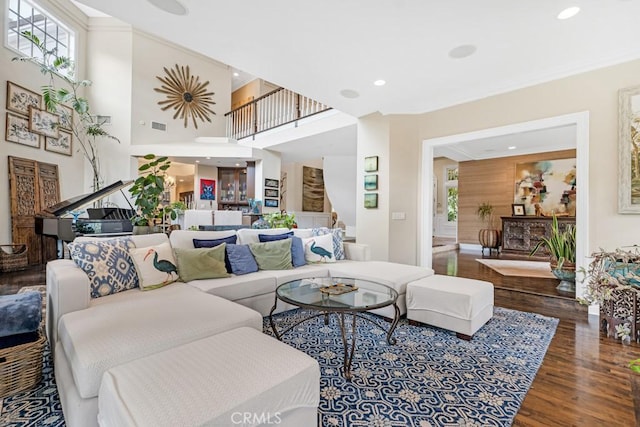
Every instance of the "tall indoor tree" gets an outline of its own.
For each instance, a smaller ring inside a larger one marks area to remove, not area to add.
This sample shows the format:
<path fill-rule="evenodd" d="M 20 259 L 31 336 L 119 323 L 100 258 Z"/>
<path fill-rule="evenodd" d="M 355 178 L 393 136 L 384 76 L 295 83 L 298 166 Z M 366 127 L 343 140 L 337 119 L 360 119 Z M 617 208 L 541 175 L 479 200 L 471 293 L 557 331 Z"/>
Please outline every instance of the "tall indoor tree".
<path fill-rule="evenodd" d="M 37 36 L 28 31 L 24 31 L 20 34 L 32 43 L 39 54 L 32 56 L 24 56 L 14 57 L 12 61 L 31 62 L 39 66 L 42 74 L 49 78 L 48 84 L 42 86 L 42 93 L 46 110 L 60 116 L 60 120 L 66 123 L 71 130 L 75 140 L 80 146 L 79 150 L 88 161 L 92 170 L 93 190 L 97 192 L 104 184 L 100 169 L 100 158 L 98 152 L 98 139 L 104 138 L 120 142 L 117 138 L 109 134 L 103 127 L 105 123 L 98 120 L 98 117 L 91 114 L 88 100 L 81 95 L 82 89 L 91 86 L 92 82 L 88 80 L 76 80 L 75 75 L 75 64 L 69 57 L 58 56 L 57 49 L 47 49 L 45 42 L 40 40 Z M 60 106 L 70 106 L 76 114 L 77 120 L 73 119 L 73 114 Z"/>

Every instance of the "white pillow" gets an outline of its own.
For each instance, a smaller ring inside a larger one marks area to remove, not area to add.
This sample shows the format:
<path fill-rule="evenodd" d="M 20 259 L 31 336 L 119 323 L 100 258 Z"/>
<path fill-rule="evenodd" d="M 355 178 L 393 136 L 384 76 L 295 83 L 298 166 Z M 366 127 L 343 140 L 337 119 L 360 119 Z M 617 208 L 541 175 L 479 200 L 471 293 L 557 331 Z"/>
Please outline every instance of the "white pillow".
<path fill-rule="evenodd" d="M 332 263 L 336 261 L 334 253 L 333 238 L 331 234 L 327 234 L 320 236 L 315 236 L 308 238 L 303 238 L 302 240 L 305 254 L 305 258 L 308 263 Z"/>
<path fill-rule="evenodd" d="M 138 275 L 140 288 L 143 290 L 155 289 L 176 281 L 178 278 L 176 263 L 171 245 L 167 242 L 159 245 L 141 248 L 130 249 L 129 253 L 135 265 Z"/>

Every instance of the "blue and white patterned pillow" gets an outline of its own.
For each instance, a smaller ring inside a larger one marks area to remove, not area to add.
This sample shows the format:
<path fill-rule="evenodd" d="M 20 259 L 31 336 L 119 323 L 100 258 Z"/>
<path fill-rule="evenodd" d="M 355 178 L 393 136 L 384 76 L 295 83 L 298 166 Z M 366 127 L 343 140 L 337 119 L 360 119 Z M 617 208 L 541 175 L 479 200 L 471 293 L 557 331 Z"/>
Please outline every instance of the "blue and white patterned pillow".
<path fill-rule="evenodd" d="M 319 236 L 327 234 L 332 234 L 333 238 L 333 242 L 334 254 L 336 260 L 342 260 L 346 259 L 345 255 L 343 242 L 342 235 L 342 229 L 338 228 L 332 229 L 325 227 L 318 228 L 312 228 L 312 236 Z"/>
<path fill-rule="evenodd" d="M 71 257 L 74 261 L 90 278 L 91 298 L 96 298 L 135 288 L 139 286 L 138 276 L 132 259 L 128 250 L 136 247 L 130 237 L 113 239 L 81 242 L 73 242 L 68 245 Z"/>

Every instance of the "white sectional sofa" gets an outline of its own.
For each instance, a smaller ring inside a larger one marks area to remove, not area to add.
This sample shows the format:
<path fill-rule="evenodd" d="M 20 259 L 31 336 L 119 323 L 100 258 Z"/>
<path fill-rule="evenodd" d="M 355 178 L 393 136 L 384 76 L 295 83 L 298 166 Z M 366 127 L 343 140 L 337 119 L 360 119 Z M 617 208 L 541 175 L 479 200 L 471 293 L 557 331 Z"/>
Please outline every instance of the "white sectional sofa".
<path fill-rule="evenodd" d="M 176 282 L 152 291 L 133 289 L 94 299 L 90 298 L 89 277 L 71 260 L 55 260 L 47 264 L 47 334 L 54 356 L 56 378 L 67 426 L 97 426 L 99 389 L 113 389 L 113 379 L 127 371 L 129 365 L 181 347 L 220 334 L 246 328 L 262 331 L 262 317 L 268 315 L 275 300 L 275 288 L 282 283 L 300 278 L 319 277 L 350 277 L 375 280 L 395 288 L 399 294 L 398 305 L 403 315 L 406 311 L 405 294 L 408 283 L 434 274 L 432 269 L 386 262 L 370 261 L 368 246 L 344 242 L 346 259 L 332 263 L 307 265 L 288 270 L 263 270 L 243 275 L 212 279 L 193 280 L 187 283 Z M 296 400 L 296 390 L 288 390 L 292 395 L 286 408 L 273 408 L 283 413 L 279 417 L 280 425 L 315 425 L 319 395 L 319 370 L 315 362 L 315 374 L 306 369 L 306 383 L 314 382 L 315 396 L 310 397 L 308 393 Z M 238 245 L 258 241 L 258 234 L 283 234 L 288 229 L 241 229 L 236 231 L 173 231 L 170 238 L 172 248 L 193 249 L 193 239 L 216 239 L 236 235 Z M 166 234 L 131 236 L 136 247 L 145 247 L 167 242 Z M 393 307 L 388 307 L 377 312 L 387 317 L 393 317 Z M 298 237 L 309 237 L 312 230 L 293 230 Z M 116 407 L 111 395 L 101 398 L 111 408 Z M 283 351 L 301 353 L 276 341 L 275 346 L 284 345 Z M 279 302 L 278 311 L 294 308 Z M 104 384 L 105 378 L 110 378 L 111 386 Z M 136 401 L 127 403 L 135 406 Z M 243 402 L 237 402 L 240 409 Z"/>

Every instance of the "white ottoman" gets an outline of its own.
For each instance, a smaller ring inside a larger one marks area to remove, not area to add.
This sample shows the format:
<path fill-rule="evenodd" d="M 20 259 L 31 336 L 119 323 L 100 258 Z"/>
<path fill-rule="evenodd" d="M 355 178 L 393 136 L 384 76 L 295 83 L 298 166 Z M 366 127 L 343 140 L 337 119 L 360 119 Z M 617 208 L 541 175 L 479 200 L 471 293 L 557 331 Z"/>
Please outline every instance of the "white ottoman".
<path fill-rule="evenodd" d="M 317 426 L 317 407 L 319 403 L 319 365 L 313 358 L 254 329 L 245 327 L 215 335 L 109 369 L 103 377 L 98 396 L 98 422 L 102 427 L 113 426 L 248 426 L 276 424 L 280 426 Z"/>
<path fill-rule="evenodd" d="M 487 322 L 492 317 L 494 301 L 494 289 L 492 283 L 478 280 L 441 275 L 434 275 L 411 282 L 407 286 L 406 300 L 407 304 L 407 318 L 414 321 L 424 323 L 456 332 L 459 338 L 470 340 L 475 332 Z"/>

